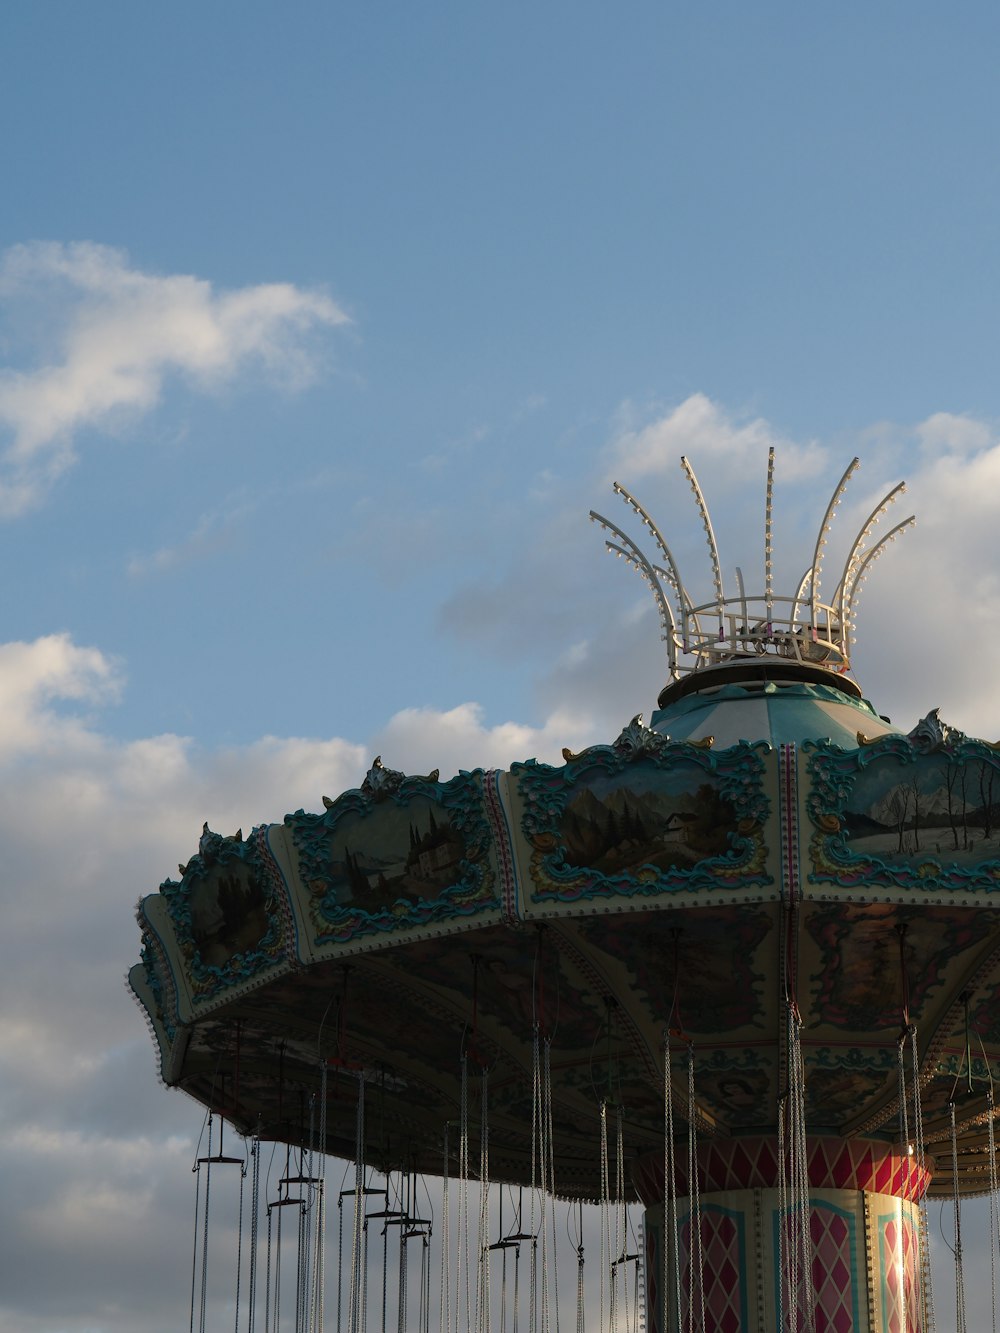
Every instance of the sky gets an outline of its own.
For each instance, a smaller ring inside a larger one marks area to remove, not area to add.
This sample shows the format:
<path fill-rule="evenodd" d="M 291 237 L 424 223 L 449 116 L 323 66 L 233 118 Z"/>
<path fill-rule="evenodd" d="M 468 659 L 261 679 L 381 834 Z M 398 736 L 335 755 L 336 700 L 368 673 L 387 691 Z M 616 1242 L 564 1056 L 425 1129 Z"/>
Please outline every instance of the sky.
<path fill-rule="evenodd" d="M 919 522 L 881 561 L 861 600 L 855 673 L 868 697 L 906 731 L 931 709 L 970 734 L 999 738 L 1000 379 L 996 370 L 1000 9 L 982 2 L 803 5 L 781 0 L 645 3 L 368 4 L 6 0 L 0 13 L 0 182 L 0 568 L 5 570 L 0 633 L 2 900 L 0 943 L 0 1330 L 4 1333 L 166 1333 L 187 1319 L 196 1106 L 157 1085 L 152 1045 L 122 978 L 139 953 L 133 906 L 194 853 L 203 820 L 222 833 L 274 821 L 359 783 L 374 756 L 410 773 L 496 765 L 613 739 L 635 712 L 649 717 L 667 672 L 653 605 L 639 581 L 606 555 L 588 509 L 623 518 L 611 481 L 627 483 L 659 520 L 689 585 L 711 596 L 704 540 L 678 458 L 689 454 L 708 498 L 725 568 L 761 582 L 765 456 L 776 445 L 775 560 L 793 582 L 807 562 L 825 502 L 851 456 L 862 458 L 834 529 L 842 542 L 891 484 L 909 482 L 896 514 Z M 983 1261 L 983 1206 L 965 1244 Z M 985 1320 L 981 1284 L 969 1297 L 970 1321 Z M 945 1296 L 938 1296 L 938 1329 L 955 1328 Z M 939 1247 L 942 1293 L 951 1258 Z"/>

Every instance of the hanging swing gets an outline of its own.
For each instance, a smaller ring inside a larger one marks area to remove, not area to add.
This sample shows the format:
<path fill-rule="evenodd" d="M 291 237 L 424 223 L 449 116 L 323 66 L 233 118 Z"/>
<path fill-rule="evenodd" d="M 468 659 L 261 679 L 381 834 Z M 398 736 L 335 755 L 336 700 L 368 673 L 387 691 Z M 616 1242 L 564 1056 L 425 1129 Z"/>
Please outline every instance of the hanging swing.
<path fill-rule="evenodd" d="M 210 1267 L 214 1248 L 211 1242 L 213 1168 L 236 1166 L 239 1174 L 238 1215 L 235 1262 L 235 1286 L 236 1326 L 238 1330 L 242 1284 L 244 1185 L 247 1172 L 247 1157 L 228 1154 L 224 1151 L 224 1117 L 218 1116 L 219 1134 L 217 1150 L 213 1152 L 214 1114 L 210 1109 L 207 1114 L 202 1137 L 207 1134 L 206 1153 L 197 1157 L 191 1171 L 196 1176 L 194 1235 L 192 1261 L 189 1333 L 205 1333 L 207 1317 Z M 220 1101 L 224 1100 L 224 1079 L 220 1083 Z M 204 1188 L 202 1197 L 202 1176 L 204 1172 Z"/>

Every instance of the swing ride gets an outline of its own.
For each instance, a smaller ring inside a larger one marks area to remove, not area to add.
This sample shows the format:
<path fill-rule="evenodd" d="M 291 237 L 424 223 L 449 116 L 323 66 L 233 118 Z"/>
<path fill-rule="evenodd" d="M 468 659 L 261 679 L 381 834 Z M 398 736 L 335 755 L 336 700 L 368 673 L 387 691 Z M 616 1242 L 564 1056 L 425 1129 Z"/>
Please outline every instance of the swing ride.
<path fill-rule="evenodd" d="M 709 511 L 690 463 L 682 459 L 709 546 L 714 598 L 695 605 L 659 528 L 625 487 L 614 487 L 653 542 L 652 559 L 620 525 L 596 513 L 609 547 L 647 582 L 659 611 L 670 676 L 648 728 L 638 716 L 615 739 L 549 765 L 529 760 L 505 770 L 407 776 L 375 760 L 361 788 L 233 838 L 204 829 L 197 854 L 138 907 L 143 947 L 129 978 L 156 1040 L 163 1082 L 189 1092 L 209 1110 L 199 1161 L 190 1326 L 205 1329 L 210 1267 L 209 1197 L 239 1177 L 233 1327 L 311 1331 L 345 1323 L 355 1333 L 390 1312 L 398 1327 L 441 1330 L 558 1328 L 559 1246 L 577 1263 L 577 1333 L 589 1300 L 603 1329 L 931 1333 L 934 1323 L 927 1236 L 927 1198 L 954 1200 L 958 1328 L 964 1329 L 961 1200 L 997 1190 L 992 1071 L 1000 1057 L 1000 749 L 947 727 L 933 712 L 906 736 L 877 714 L 848 674 L 858 598 L 871 567 L 912 518 L 875 538 L 899 485 L 862 522 L 831 598 L 822 600 L 821 573 L 830 524 L 858 459 L 846 470 L 823 517 L 810 564 L 791 597 L 775 594 L 772 577 L 773 450 L 766 482 L 763 590 L 727 596 Z M 597 1225 L 597 1278 L 583 1267 L 585 1226 Z M 226 1122 L 245 1140 L 238 1155 L 222 1146 Z M 325 1298 L 331 1254 L 336 1256 L 336 1297 Z"/>

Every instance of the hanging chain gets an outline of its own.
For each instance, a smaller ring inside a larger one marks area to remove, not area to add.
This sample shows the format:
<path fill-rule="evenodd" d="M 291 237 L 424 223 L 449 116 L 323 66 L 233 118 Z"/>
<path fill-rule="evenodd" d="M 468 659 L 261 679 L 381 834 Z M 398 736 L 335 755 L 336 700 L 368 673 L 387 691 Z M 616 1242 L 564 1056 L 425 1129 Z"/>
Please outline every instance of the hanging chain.
<path fill-rule="evenodd" d="M 397 1333 L 405 1333 L 407 1326 L 408 1251 L 405 1237 L 406 1221 L 405 1208 L 401 1188 L 399 1201 L 401 1214 L 399 1233 L 397 1295 Z"/>
<path fill-rule="evenodd" d="M 442 1226 L 440 1272 L 440 1298 L 439 1327 L 440 1333 L 452 1333 L 450 1294 L 450 1240 L 451 1224 L 449 1200 L 449 1165 L 450 1149 L 449 1136 L 450 1126 L 446 1121 L 444 1133 L 444 1142 L 442 1184 Z"/>
<path fill-rule="evenodd" d="M 694 1069 L 694 1043 L 688 1043 L 688 1180 L 689 1214 L 689 1322 L 692 1331 L 705 1328 L 705 1305 L 701 1202 L 697 1150 L 697 1122 Z"/>
<path fill-rule="evenodd" d="M 599 1267 L 600 1279 L 599 1327 L 602 1333 L 611 1329 L 611 1309 L 606 1288 L 606 1278 L 610 1283 L 612 1275 L 611 1262 L 609 1183 L 609 1161 L 607 1127 L 607 1102 L 602 1100 L 600 1104 L 600 1226 L 601 1250 Z M 604 1322 L 606 1309 L 608 1310 L 608 1323 Z"/>
<path fill-rule="evenodd" d="M 998 1242 L 997 1207 L 997 1188 L 998 1188 L 995 1139 L 993 1090 L 992 1083 L 987 1095 L 990 1208 L 991 1301 L 992 1332 L 997 1333 L 996 1276 L 996 1265 Z"/>
<path fill-rule="evenodd" d="M 897 1043 L 898 1059 L 898 1087 L 900 1154 L 906 1170 L 913 1151 L 909 1135 L 908 1110 L 905 1078 L 904 1049 L 906 1031 L 905 1028 Z M 905 1245 L 905 1233 L 906 1211 L 904 1203 L 900 1209 L 900 1287 L 899 1291 L 900 1313 L 900 1327 L 905 1330 L 907 1326 L 907 1271 Z M 906 1017 L 906 1011 L 904 1007 L 904 1022 Z"/>
<path fill-rule="evenodd" d="M 201 1212 L 200 1187 L 201 1183 L 201 1163 L 197 1161 L 192 1170 L 196 1177 L 196 1187 L 194 1217 L 190 1308 L 190 1318 L 189 1327 L 190 1333 L 194 1333 L 198 1264 L 199 1227 Z"/>
<path fill-rule="evenodd" d="M 554 1315 L 555 1333 L 559 1333 L 560 1326 L 558 1272 L 558 1255 L 555 1202 L 556 1196 L 556 1159 L 554 1125 L 554 1101 L 552 1083 L 551 1054 L 551 1036 L 546 1036 L 544 1047 L 544 1062 L 543 1066 L 546 1114 L 545 1118 L 548 1144 L 548 1192 L 552 1205 L 550 1209 L 552 1236 L 552 1282 L 551 1286 Z"/>
<path fill-rule="evenodd" d="M 456 1301 L 455 1305 L 456 1329 L 462 1327 L 462 1289 L 464 1276 L 465 1314 L 465 1329 L 470 1329 L 472 1312 L 470 1278 L 469 1201 L 468 1197 L 469 1177 L 468 1074 L 467 1055 L 463 1052 L 461 1060 L 461 1081 L 459 1139 L 456 1277 Z"/>
<path fill-rule="evenodd" d="M 244 1165 L 241 1169 L 238 1212 L 237 1243 L 236 1278 L 234 1329 L 234 1333 L 239 1333 L 240 1302 L 242 1277 L 243 1235 L 244 1213 L 244 1185 L 246 1170 Z"/>
<path fill-rule="evenodd" d="M 500 1333 L 508 1333 L 507 1321 L 507 1246 L 503 1242 L 503 1234 L 501 1225 L 501 1263 L 500 1286 L 500 1304 L 499 1317 Z M 501 1222 L 502 1224 L 502 1198 L 501 1200 Z"/>
<path fill-rule="evenodd" d="M 323 1333 L 324 1325 L 325 1291 L 326 1207 L 326 1171 L 328 1068 L 325 1059 L 320 1066 L 319 1109 L 317 1143 L 319 1160 L 316 1198 L 317 1214 L 315 1229 L 315 1254 L 313 1266 L 313 1281 L 310 1318 L 310 1333 Z"/>
<path fill-rule="evenodd" d="M 314 1092 L 309 1100 L 308 1152 L 300 1150 L 299 1161 L 300 1188 L 305 1185 L 299 1220 L 298 1286 L 296 1322 L 296 1333 L 312 1333 L 309 1326 L 312 1284 L 312 1265 L 313 1227 L 315 1211 L 314 1147 L 316 1128 L 316 1100 Z"/>
<path fill-rule="evenodd" d="M 477 1287 L 477 1333 L 490 1333 L 491 1301 L 489 1223 L 490 1174 L 489 1167 L 488 1074 L 488 1070 L 484 1067 L 481 1074 L 480 1170 L 480 1204 L 478 1240 Z"/>
<path fill-rule="evenodd" d="M 421 1333 L 430 1333 L 430 1315 L 431 1305 L 430 1290 L 431 1272 L 430 1249 L 429 1237 L 424 1237 L 422 1243 L 422 1280 L 421 1287 L 423 1304 L 419 1329 Z"/>
<path fill-rule="evenodd" d="M 904 1046 L 906 1035 L 905 1031 L 900 1037 L 897 1046 L 897 1061 L 900 1150 L 901 1156 L 906 1159 L 912 1154 L 913 1148 L 909 1133 L 908 1110 L 905 1076 L 904 1055 Z"/>
<path fill-rule="evenodd" d="M 513 1301 L 514 1309 L 512 1333 L 519 1333 L 519 1312 L 520 1290 L 520 1258 L 521 1248 L 519 1242 L 514 1253 L 514 1282 Z M 519 1226 L 520 1224 L 520 1213 L 519 1215 Z"/>
<path fill-rule="evenodd" d="M 202 1240 L 200 1311 L 199 1333 L 204 1333 L 206 1326 L 208 1247 L 212 1153 L 213 1117 L 210 1111 L 208 1119 L 208 1135 L 205 1182 Z"/>
<path fill-rule="evenodd" d="M 914 1158 L 920 1174 L 918 1224 L 919 1260 L 916 1271 L 920 1286 L 920 1305 L 922 1317 L 921 1333 L 935 1333 L 930 1236 L 926 1185 L 928 1174 L 926 1148 L 924 1134 L 919 1055 L 916 1025 L 911 1024 L 909 1029 L 911 1050 L 911 1081 L 913 1093 L 913 1110 Z"/>
<path fill-rule="evenodd" d="M 578 1205 L 578 1226 L 576 1236 L 577 1273 L 576 1314 L 576 1328 L 575 1333 L 585 1333 L 585 1302 L 583 1226 L 583 1205 L 581 1200 Z"/>
<path fill-rule="evenodd" d="M 585 1333 L 585 1302 L 584 1279 L 584 1248 L 581 1243 L 577 1248 L 577 1306 L 576 1333 Z"/>
<path fill-rule="evenodd" d="M 337 1290 L 338 1295 L 337 1308 L 336 1333 L 341 1333 L 342 1327 L 342 1296 L 344 1287 L 343 1280 L 344 1236 L 343 1191 L 338 1198 L 338 1257 Z"/>
<path fill-rule="evenodd" d="M 386 1219 L 384 1219 L 381 1233 L 383 1242 L 382 1251 L 382 1272 L 380 1326 L 380 1333 L 388 1333 L 388 1238 L 389 1230 Z M 387 1215 L 390 1210 L 390 1193 L 392 1181 L 391 1173 L 386 1173 L 386 1185 L 384 1211 Z M 365 1224 L 366 1236 L 369 1224 L 369 1220 L 366 1214 Z"/>
<path fill-rule="evenodd" d="M 799 1273 L 803 1290 L 807 1328 L 813 1328 L 815 1323 L 815 1291 L 812 1275 L 811 1207 L 809 1194 L 808 1155 L 805 1114 L 805 1080 L 801 1038 L 802 1019 L 796 1012 L 793 1025 L 794 1039 L 793 1057 L 790 1063 L 793 1073 L 794 1136 L 796 1159 L 795 1191 L 799 1225 L 798 1249 L 801 1257 Z"/>
<path fill-rule="evenodd" d="M 533 1069 L 531 1159 L 531 1192 L 530 1231 L 532 1243 L 529 1284 L 529 1333 L 537 1333 L 538 1323 L 537 1298 L 537 1247 L 538 1225 L 536 1218 L 536 1208 L 539 1202 L 538 1194 L 540 1181 L 539 1160 L 541 1112 L 541 1056 L 540 1027 L 536 1021 L 533 1030 Z M 542 1211 L 542 1224 L 544 1227 L 544 1211 Z"/>
<path fill-rule="evenodd" d="M 248 1333 L 254 1333 L 256 1314 L 256 1291 L 260 1190 L 260 1148 L 259 1121 L 251 1145 L 251 1199 L 250 1248 L 248 1268 L 247 1315 Z"/>
<path fill-rule="evenodd" d="M 624 1268 L 628 1261 L 627 1250 L 628 1239 L 624 1176 L 624 1107 L 619 1104 L 617 1116 L 616 1158 L 616 1257 L 621 1268 L 621 1285 L 624 1307 L 624 1321 L 626 1332 L 630 1329 L 627 1274 Z"/>
<path fill-rule="evenodd" d="M 551 1068 L 551 1039 L 546 1035 L 543 1042 L 541 1080 L 541 1102 L 539 1120 L 541 1135 L 540 1161 L 542 1190 L 539 1229 L 542 1239 L 541 1264 L 541 1294 L 540 1333 L 550 1333 L 550 1293 L 556 1289 L 557 1279 L 555 1232 L 556 1217 L 554 1204 L 555 1190 Z M 558 1301 L 556 1292 L 555 1309 L 556 1333 L 558 1333 Z M 550 1262 L 552 1271 L 550 1284 Z"/>
<path fill-rule="evenodd" d="M 662 1255 L 663 1291 L 663 1328 L 666 1333 L 668 1322 L 671 1258 L 672 1262 L 676 1327 L 680 1329 L 682 1317 L 682 1301 L 677 1194 L 676 1159 L 674 1137 L 673 1099 L 671 1075 L 670 1027 L 664 1029 L 663 1040 L 664 1090 L 664 1198 Z"/>
<path fill-rule="evenodd" d="M 417 1329 L 419 1333 L 429 1333 L 430 1301 L 430 1278 L 429 1243 L 426 1235 L 421 1235 L 421 1254 L 419 1284 L 419 1299 Z"/>
<path fill-rule="evenodd" d="M 364 1311 L 363 1285 L 366 1269 L 364 1254 L 366 1236 L 363 1225 L 364 1215 L 365 1157 L 365 1084 L 364 1071 L 358 1070 L 358 1096 L 356 1112 L 354 1215 L 348 1329 L 350 1333 L 360 1333 Z"/>
<path fill-rule="evenodd" d="M 271 1333 L 271 1284 L 272 1250 L 273 1237 L 272 1232 L 272 1209 L 268 1205 L 267 1212 L 267 1242 L 266 1265 L 265 1302 L 265 1333 Z"/>
<path fill-rule="evenodd" d="M 295 1333 L 305 1333 L 304 1324 L 306 1313 L 306 1299 L 309 1277 L 309 1255 L 311 1220 L 311 1214 L 304 1197 L 298 1210 L 296 1285 Z M 305 1164 L 300 1153 L 299 1166 L 299 1176 L 306 1175 Z"/>
<path fill-rule="evenodd" d="M 921 1173 L 920 1208 L 920 1302 L 924 1317 L 923 1333 L 935 1333 L 935 1301 L 931 1276 L 931 1225 L 927 1210 L 927 1147 L 924 1140 L 924 1105 L 920 1095 L 920 1055 L 917 1049 L 917 1033 L 914 1025 L 909 1032 L 909 1045 L 911 1049 L 913 1072 L 913 1135 L 915 1139 L 916 1159 Z"/>
<path fill-rule="evenodd" d="M 778 1214 L 781 1221 L 778 1234 L 779 1281 L 777 1285 L 777 1333 L 785 1333 L 785 1315 L 792 1303 L 787 1226 L 788 1202 L 787 1137 L 786 1129 L 787 1099 L 786 1095 L 779 1098 L 777 1122 L 778 1190 Z"/>
<path fill-rule="evenodd" d="M 786 1009 L 788 1092 L 779 1107 L 779 1202 L 782 1217 L 781 1238 L 782 1242 L 781 1267 L 788 1328 L 797 1333 L 801 1315 L 808 1329 L 814 1325 L 815 1292 L 811 1272 L 811 1211 L 809 1199 L 808 1156 L 805 1120 L 804 1069 L 801 1046 L 801 1019 L 793 1003 L 787 1002 Z"/>
<path fill-rule="evenodd" d="M 959 1183 L 956 1115 L 955 1103 L 953 1099 L 949 1105 L 953 1184 L 954 1234 L 954 1250 L 956 1305 L 956 1333 L 966 1333 L 966 1304 L 965 1299 L 963 1253 L 961 1229 L 961 1196 Z"/>
<path fill-rule="evenodd" d="M 805 1117 L 805 1082 L 801 1040 L 802 1021 L 797 1001 L 798 941 L 797 875 L 794 856 L 790 855 L 786 902 L 783 912 L 782 982 L 784 991 L 787 1080 L 785 1096 L 780 1100 L 778 1121 L 780 1229 L 781 1302 L 786 1308 L 779 1311 L 779 1328 L 798 1333 L 801 1320 L 809 1331 L 815 1326 L 815 1295 L 811 1267 L 811 1211 L 809 1199 L 808 1156 Z M 781 746 L 782 767 L 793 798 L 795 778 L 794 744 Z"/>

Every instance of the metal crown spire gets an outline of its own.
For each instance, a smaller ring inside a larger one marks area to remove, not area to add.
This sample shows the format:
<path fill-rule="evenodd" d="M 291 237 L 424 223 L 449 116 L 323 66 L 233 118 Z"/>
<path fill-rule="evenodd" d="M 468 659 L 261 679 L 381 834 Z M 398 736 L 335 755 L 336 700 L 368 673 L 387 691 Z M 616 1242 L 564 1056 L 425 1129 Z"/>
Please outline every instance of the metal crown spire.
<path fill-rule="evenodd" d="M 718 548 L 705 498 L 688 458 L 680 460 L 694 493 L 709 548 L 715 596 L 711 602 L 695 606 L 682 581 L 678 567 L 657 525 L 636 498 L 617 481 L 613 487 L 651 532 L 658 555 L 652 561 L 619 526 L 592 510 L 589 516 L 614 538 L 606 540 L 606 549 L 625 560 L 650 587 L 659 613 L 663 641 L 667 642 L 669 671 L 672 679 L 704 667 L 740 659 L 770 655 L 843 673 L 850 669 L 850 653 L 859 594 L 871 567 L 896 536 L 915 523 L 912 514 L 871 545 L 873 529 L 906 486 L 902 482 L 889 491 L 869 515 L 853 541 L 830 602 L 821 600 L 821 573 L 826 544 L 837 506 L 860 460 L 855 456 L 834 490 L 819 529 L 811 561 L 792 596 L 775 596 L 772 583 L 772 515 L 774 448 L 769 449 L 765 509 L 764 592 L 748 596 L 740 569 L 736 567 L 737 597 L 725 596 Z"/>

